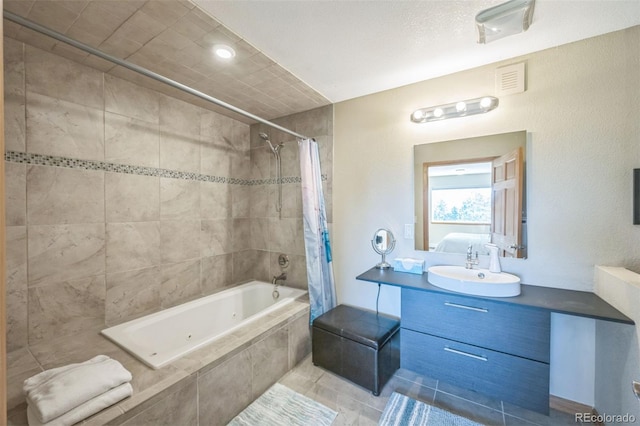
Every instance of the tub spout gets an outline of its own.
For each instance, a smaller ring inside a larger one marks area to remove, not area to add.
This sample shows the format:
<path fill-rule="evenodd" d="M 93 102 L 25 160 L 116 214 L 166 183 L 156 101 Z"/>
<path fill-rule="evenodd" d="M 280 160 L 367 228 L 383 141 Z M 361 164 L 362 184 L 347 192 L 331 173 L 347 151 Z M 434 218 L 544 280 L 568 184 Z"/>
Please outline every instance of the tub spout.
<path fill-rule="evenodd" d="M 282 280 L 282 281 L 286 280 L 287 276 L 286 272 L 284 272 L 279 275 L 280 276 L 274 276 L 272 280 L 272 284 L 277 285 L 278 285 L 278 281 Z"/>

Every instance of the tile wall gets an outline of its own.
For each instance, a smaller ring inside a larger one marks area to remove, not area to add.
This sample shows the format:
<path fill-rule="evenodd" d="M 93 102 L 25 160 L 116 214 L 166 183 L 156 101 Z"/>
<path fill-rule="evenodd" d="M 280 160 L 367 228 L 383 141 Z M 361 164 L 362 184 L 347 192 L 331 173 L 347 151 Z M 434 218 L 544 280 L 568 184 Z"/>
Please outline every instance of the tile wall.
<path fill-rule="evenodd" d="M 249 212 L 252 244 L 256 261 L 256 278 L 269 281 L 283 271 L 287 273 L 286 285 L 302 288 L 307 288 L 306 262 L 303 229 L 300 175 L 300 161 L 296 138 L 281 131 L 259 124 L 253 124 L 251 128 L 250 158 L 251 164 L 251 179 L 255 184 L 249 187 L 251 204 Z M 333 120 L 333 106 L 329 105 L 308 111 L 273 120 L 273 122 L 298 133 L 313 138 L 318 142 L 325 200 L 329 225 L 331 230 L 332 216 Z M 281 215 L 275 210 L 278 197 L 278 187 L 275 183 L 277 174 L 275 157 L 265 141 L 259 137 L 260 131 L 268 134 L 273 145 L 283 143 L 284 147 L 280 150 L 283 181 L 282 188 L 282 204 Z M 281 253 L 286 254 L 291 262 L 285 270 L 279 266 L 278 258 Z"/>
<path fill-rule="evenodd" d="M 269 203 L 275 186 L 270 180 L 260 180 L 274 168 L 254 170 L 271 162 L 246 124 L 117 78 L 53 54 L 5 37 L 5 91 L 7 231 L 7 281 L 8 351 L 99 326 L 119 323 L 254 278 L 269 279 L 277 264 L 277 254 L 283 251 L 291 256 L 289 285 L 306 286 L 300 200 L 298 183 L 285 184 L 286 209 L 281 220 L 272 214 Z M 300 129 L 322 130 L 320 138 L 330 140 L 332 108 L 327 107 L 283 119 Z M 295 143 L 289 139 L 283 153 L 284 176 L 299 176 L 299 167 L 293 164 Z M 312 127 L 318 117 L 322 128 Z"/>

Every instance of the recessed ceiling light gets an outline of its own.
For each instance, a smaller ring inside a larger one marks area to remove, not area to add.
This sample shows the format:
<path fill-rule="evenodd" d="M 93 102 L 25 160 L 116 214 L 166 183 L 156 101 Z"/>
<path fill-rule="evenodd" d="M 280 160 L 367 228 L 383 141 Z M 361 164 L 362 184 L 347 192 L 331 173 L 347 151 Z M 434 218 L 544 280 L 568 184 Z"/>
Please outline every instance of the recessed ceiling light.
<path fill-rule="evenodd" d="M 233 58 L 236 54 L 235 50 L 231 47 L 227 45 L 221 44 L 217 44 L 213 46 L 213 50 L 216 56 L 222 59 L 224 59 L 228 60 Z"/>

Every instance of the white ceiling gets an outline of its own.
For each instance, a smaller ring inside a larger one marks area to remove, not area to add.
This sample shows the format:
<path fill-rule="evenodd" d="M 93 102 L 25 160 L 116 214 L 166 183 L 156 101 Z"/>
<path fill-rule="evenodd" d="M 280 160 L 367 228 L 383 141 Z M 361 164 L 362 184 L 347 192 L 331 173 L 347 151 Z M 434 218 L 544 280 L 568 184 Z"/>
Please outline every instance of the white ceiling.
<path fill-rule="evenodd" d="M 480 10 L 505 2 L 501 0 L 431 0 L 387 1 L 379 0 L 357 1 L 340 0 L 334 1 L 315 0 L 297 1 L 269 0 L 231 1 L 195 0 L 196 4 L 252 45 L 331 101 L 337 102 L 464 70 L 610 32 L 640 24 L 640 0 L 537 0 L 532 25 L 528 31 L 484 45 L 477 44 L 474 17 Z"/>

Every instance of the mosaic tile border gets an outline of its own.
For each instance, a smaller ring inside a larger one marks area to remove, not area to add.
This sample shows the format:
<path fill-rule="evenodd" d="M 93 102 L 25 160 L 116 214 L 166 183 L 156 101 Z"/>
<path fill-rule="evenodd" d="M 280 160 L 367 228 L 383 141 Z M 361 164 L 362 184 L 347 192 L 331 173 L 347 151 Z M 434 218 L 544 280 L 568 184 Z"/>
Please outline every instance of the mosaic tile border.
<path fill-rule="evenodd" d="M 16 163 L 90 170 L 158 177 L 197 181 L 241 185 L 269 185 L 278 183 L 278 179 L 274 178 L 264 179 L 243 179 L 228 177 L 209 175 L 158 168 L 128 165 L 101 161 L 86 160 L 30 153 L 11 151 L 5 151 L 5 161 Z M 281 177 L 281 183 L 286 184 L 301 183 L 301 177 Z M 327 180 L 327 176 L 323 174 L 322 178 L 323 182 Z"/>

